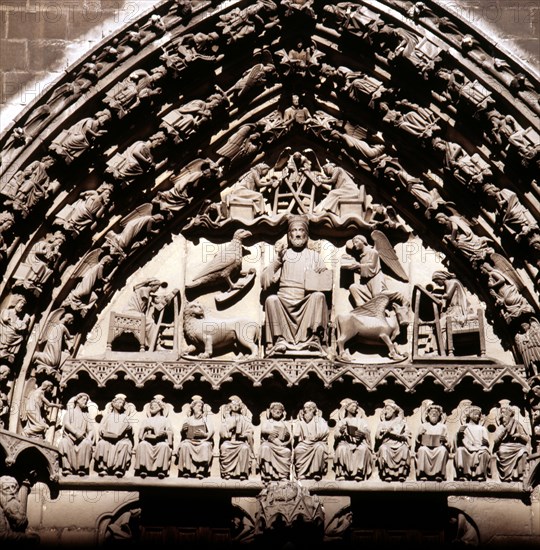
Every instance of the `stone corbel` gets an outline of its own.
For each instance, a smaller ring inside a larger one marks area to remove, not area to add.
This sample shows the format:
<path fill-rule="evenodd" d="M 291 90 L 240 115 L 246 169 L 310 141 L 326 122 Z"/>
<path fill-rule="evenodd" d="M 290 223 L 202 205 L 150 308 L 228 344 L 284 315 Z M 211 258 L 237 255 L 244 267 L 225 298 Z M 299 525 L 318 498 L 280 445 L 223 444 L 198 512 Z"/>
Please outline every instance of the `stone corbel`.
<path fill-rule="evenodd" d="M 35 449 L 45 460 L 47 472 L 40 477 L 47 479 L 53 485 L 57 483 L 59 478 L 59 453 L 58 449 L 42 440 L 28 438 L 21 435 L 15 434 L 6 430 L 0 429 L 0 445 L 5 453 L 4 468 L 11 468 L 15 466 L 25 451 L 29 449 Z M 31 479 L 35 477 L 31 472 L 29 468 L 37 462 L 33 459 L 27 466 L 21 464 L 21 472 L 25 478 L 27 477 Z M 37 472 L 38 476 L 42 472 Z"/>

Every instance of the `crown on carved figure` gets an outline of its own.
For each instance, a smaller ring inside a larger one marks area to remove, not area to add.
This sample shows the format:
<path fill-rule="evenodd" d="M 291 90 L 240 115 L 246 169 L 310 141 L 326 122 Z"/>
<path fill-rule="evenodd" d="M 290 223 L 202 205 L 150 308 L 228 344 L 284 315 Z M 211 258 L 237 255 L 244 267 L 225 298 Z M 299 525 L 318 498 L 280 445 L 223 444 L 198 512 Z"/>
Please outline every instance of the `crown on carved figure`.
<path fill-rule="evenodd" d="M 288 219 L 288 229 L 289 231 L 295 227 L 302 227 L 306 232 L 308 231 L 309 221 L 306 215 L 291 215 Z"/>

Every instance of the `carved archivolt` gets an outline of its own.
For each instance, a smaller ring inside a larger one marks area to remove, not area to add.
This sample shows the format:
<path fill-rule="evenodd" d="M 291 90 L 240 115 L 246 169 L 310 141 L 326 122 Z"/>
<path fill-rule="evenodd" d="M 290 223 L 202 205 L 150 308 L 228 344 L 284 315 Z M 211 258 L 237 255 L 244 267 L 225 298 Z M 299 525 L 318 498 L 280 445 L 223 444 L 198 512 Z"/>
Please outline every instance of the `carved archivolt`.
<path fill-rule="evenodd" d="M 0 288 L 0 359 L 10 367 L 9 381 L 2 380 L 2 403 L 23 404 L 37 381 L 50 380 L 56 387 L 53 401 L 67 404 L 63 388 L 85 371 L 102 387 L 122 372 L 139 387 L 159 374 L 178 388 L 198 374 L 217 388 L 236 372 L 257 384 L 276 370 L 292 385 L 314 372 L 328 385 L 345 375 L 373 390 L 390 376 L 411 391 L 429 376 L 451 391 L 469 375 L 488 390 L 508 376 L 528 390 L 527 378 L 538 374 L 540 351 L 537 281 L 540 267 L 539 195 L 536 176 L 540 162 L 537 80 L 514 60 L 495 50 L 485 37 L 435 3 L 404 7 L 394 1 L 328 4 L 261 1 L 254 3 L 166 2 L 90 52 L 28 107 L 2 137 L 0 255 L 5 275 Z M 77 469 L 86 473 L 89 465 L 84 449 L 76 449 Z M 137 465 L 163 473 L 166 467 L 148 463 L 150 452 Z M 391 479 L 407 476 L 406 468 L 386 468 Z M 8 428 L 21 430 L 16 413 Z M 103 471 L 115 470 L 103 455 Z M 67 442 L 64 455 L 75 452 Z"/>

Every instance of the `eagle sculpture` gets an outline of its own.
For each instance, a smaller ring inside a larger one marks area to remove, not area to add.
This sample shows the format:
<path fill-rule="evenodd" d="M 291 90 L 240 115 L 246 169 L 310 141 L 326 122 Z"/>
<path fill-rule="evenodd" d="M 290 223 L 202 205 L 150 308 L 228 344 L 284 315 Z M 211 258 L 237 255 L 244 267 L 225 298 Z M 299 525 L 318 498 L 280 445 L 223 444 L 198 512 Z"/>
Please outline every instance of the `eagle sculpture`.
<path fill-rule="evenodd" d="M 232 282 L 231 277 L 239 274 L 242 266 L 243 250 L 242 245 L 242 241 L 252 235 L 248 230 L 240 229 L 235 232 L 231 241 L 223 246 L 220 250 L 200 272 L 194 277 L 192 282 L 186 285 L 186 289 L 193 289 L 202 285 L 209 284 L 214 284 L 224 279 L 228 285 L 228 292 L 238 287 Z"/>

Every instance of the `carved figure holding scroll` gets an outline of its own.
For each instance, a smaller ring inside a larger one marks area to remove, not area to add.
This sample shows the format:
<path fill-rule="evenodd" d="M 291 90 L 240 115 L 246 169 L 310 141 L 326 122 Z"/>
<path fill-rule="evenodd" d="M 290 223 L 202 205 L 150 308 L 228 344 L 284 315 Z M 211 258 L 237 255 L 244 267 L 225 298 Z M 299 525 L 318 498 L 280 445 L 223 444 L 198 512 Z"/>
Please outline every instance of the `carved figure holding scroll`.
<path fill-rule="evenodd" d="M 133 430 L 130 418 L 135 411 L 135 407 L 127 401 L 127 396 L 121 393 L 115 395 L 111 402 L 106 406 L 105 413 L 101 421 L 98 432 L 99 438 L 95 453 L 95 468 L 100 476 L 110 475 L 114 474 L 117 478 L 123 477 L 130 465 L 133 446 Z"/>
<path fill-rule="evenodd" d="M 220 431 L 220 465 L 221 477 L 225 479 L 235 479 L 248 480 L 253 454 L 253 433 L 254 429 L 251 419 L 251 414 L 238 396 L 232 396 L 227 404 L 222 407 L 222 421 Z"/>
<path fill-rule="evenodd" d="M 138 177 L 154 169 L 156 165 L 154 155 L 156 149 L 166 142 L 166 137 L 163 131 L 159 131 L 145 141 L 140 140 L 135 142 L 127 148 L 124 152 L 116 154 L 108 163 L 106 174 L 110 174 L 114 179 L 125 185 L 132 183 Z"/>
<path fill-rule="evenodd" d="M 511 406 L 508 402 L 502 402 L 498 412 L 497 419 L 498 427 L 495 429 L 493 450 L 496 460 L 497 467 L 501 481 L 515 481 L 522 480 L 526 466 L 527 458 L 530 453 L 530 437 L 526 431 L 518 416 L 519 412 L 516 407 Z"/>
<path fill-rule="evenodd" d="M 111 119 L 111 115 L 110 110 L 106 109 L 95 113 L 94 117 L 88 117 L 81 120 L 72 126 L 67 130 L 62 131 L 60 135 L 51 142 L 50 150 L 63 158 L 67 165 L 69 164 L 92 146 L 97 139 L 108 132 L 104 127 Z"/>
<path fill-rule="evenodd" d="M 317 481 L 321 480 L 327 471 L 328 446 L 327 442 L 329 431 L 327 422 L 322 417 L 322 413 L 313 401 L 307 401 L 303 406 L 292 426 L 294 446 L 294 466 L 297 478 L 300 480 L 305 479 L 313 479 Z"/>
<path fill-rule="evenodd" d="M 291 457 L 291 436 L 289 423 L 285 420 L 286 416 L 286 412 L 283 404 L 279 402 L 272 402 L 266 412 L 266 417 L 261 423 L 261 441 L 259 459 L 259 465 L 262 481 L 273 481 L 286 480 L 290 478 Z"/>
<path fill-rule="evenodd" d="M 9 363 L 13 362 L 28 331 L 33 317 L 24 311 L 27 304 L 26 299 L 21 295 L 12 295 L 10 304 L 0 312 L 0 359 Z"/>
<path fill-rule="evenodd" d="M 539 231 L 539 225 L 529 210 L 523 206 L 516 193 L 507 188 L 499 189 L 494 184 L 486 184 L 483 188 L 484 192 L 490 197 L 495 199 L 497 206 L 497 214 L 498 220 L 519 243 L 523 237 L 533 232 Z"/>
<path fill-rule="evenodd" d="M 381 416 L 381 420 L 377 428 L 375 439 L 375 448 L 377 455 L 379 474 L 382 481 L 405 481 L 409 473 L 410 467 L 411 453 L 409 440 L 411 435 L 404 418 L 402 409 L 392 400 L 389 399 L 384 401 L 384 406 Z"/>
<path fill-rule="evenodd" d="M 95 437 L 93 423 L 89 415 L 88 406 L 90 399 L 89 395 L 85 393 L 79 393 L 68 401 L 63 420 L 63 435 L 59 441 L 58 448 L 61 456 L 62 464 L 62 472 L 64 475 L 75 474 L 82 476 L 88 475 L 89 469 Z"/>
<path fill-rule="evenodd" d="M 455 467 L 458 480 L 485 481 L 488 475 L 491 458 L 491 454 L 489 450 L 489 443 L 487 430 L 480 422 L 482 415 L 480 407 L 470 405 L 465 412 L 465 419 L 466 423 L 460 427 L 456 436 L 456 440 Z"/>
<path fill-rule="evenodd" d="M 147 418 L 141 422 L 138 434 L 138 444 L 135 454 L 135 475 L 139 475 L 143 479 L 150 475 L 156 475 L 160 479 L 164 479 L 168 474 L 172 455 L 173 439 L 173 429 L 171 421 L 163 414 L 168 407 L 163 400 L 163 396 L 157 394 L 147 406 Z"/>
<path fill-rule="evenodd" d="M 49 169 L 54 166 L 55 161 L 51 156 L 46 156 L 41 159 L 35 161 L 30 164 L 23 170 L 14 175 L 12 179 L 2 192 L 4 194 L 8 194 L 7 204 L 12 204 L 14 210 L 20 211 L 22 216 L 26 217 L 34 206 L 38 204 L 42 199 L 47 198 L 50 191 L 50 177 L 48 173 Z"/>
<path fill-rule="evenodd" d="M 112 184 L 102 184 L 95 190 L 83 191 L 75 202 L 67 205 L 58 213 L 54 223 L 63 227 L 74 236 L 78 235 L 87 228 L 94 229 L 96 228 L 98 220 L 103 217 L 107 210 L 111 201 L 113 189 Z"/>
<path fill-rule="evenodd" d="M 338 412 L 338 419 L 335 429 L 334 444 L 335 448 L 334 461 L 334 467 L 337 481 L 346 479 L 360 481 L 367 478 L 371 475 L 373 464 L 373 455 L 371 447 L 371 436 L 369 427 L 365 418 L 365 412 L 359 406 L 358 401 L 346 398 L 341 403 L 341 408 Z"/>
<path fill-rule="evenodd" d="M 182 439 L 178 449 L 178 459 L 179 476 L 186 477 L 195 477 L 202 479 L 209 476 L 211 466 L 213 457 L 213 441 L 214 429 L 209 418 L 209 408 L 199 396 L 194 396 L 192 401 L 189 406 L 188 417 L 182 426 L 180 433 Z"/>
<path fill-rule="evenodd" d="M 142 69 L 138 69 L 134 71 L 125 79 L 112 89 L 106 96 L 103 101 L 109 108 L 115 112 L 118 118 L 122 118 L 139 106 L 143 101 L 150 101 L 153 96 L 161 94 L 161 88 L 156 87 L 156 83 L 163 78 L 168 70 L 163 66 L 158 66 L 152 70 L 152 75 Z"/>
<path fill-rule="evenodd" d="M 444 423 L 442 407 L 431 402 L 426 408 L 425 412 L 425 416 L 419 428 L 416 440 L 416 471 L 417 479 L 425 481 L 428 480 L 442 481 L 446 479 L 446 471 L 449 454 L 449 448 L 448 431 L 445 423 Z"/>
<path fill-rule="evenodd" d="M 65 235 L 60 231 L 56 231 L 55 233 L 49 234 L 32 246 L 31 250 L 24 262 L 20 264 L 14 275 L 16 281 L 16 286 L 21 286 L 38 296 L 53 273 L 61 257 L 61 249 L 66 241 Z"/>

